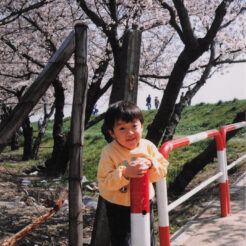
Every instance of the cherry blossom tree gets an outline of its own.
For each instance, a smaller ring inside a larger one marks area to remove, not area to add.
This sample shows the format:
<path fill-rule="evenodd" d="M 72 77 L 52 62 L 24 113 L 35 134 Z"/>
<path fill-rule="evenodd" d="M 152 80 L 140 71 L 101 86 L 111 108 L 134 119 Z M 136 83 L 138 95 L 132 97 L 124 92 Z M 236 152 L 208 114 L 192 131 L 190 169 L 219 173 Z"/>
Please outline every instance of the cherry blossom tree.
<path fill-rule="evenodd" d="M 46 9 L 48 5 L 55 1 L 40 1 L 29 3 L 22 1 L 15 2 L 11 1 L 1 1 L 2 18 L 0 24 L 3 31 L 1 37 L 2 48 L 1 51 L 3 57 L 1 74 L 2 80 L 2 88 L 5 87 L 5 91 L 10 88 L 15 91 L 17 91 L 25 86 L 27 88 L 35 79 L 47 61 L 47 60 L 56 49 L 56 45 L 59 45 L 59 42 L 52 42 L 53 29 L 49 29 L 44 21 L 45 17 L 49 18 L 49 15 L 53 15 L 51 11 L 43 11 L 41 15 L 39 11 Z M 39 104 L 35 107 L 34 112 L 43 108 L 42 104 L 50 105 L 51 109 L 54 100 L 53 93 L 58 94 L 63 94 L 64 89 L 60 89 L 58 80 L 53 82 L 53 88 L 50 88 L 42 98 Z M 13 98 L 9 99 L 8 94 L 5 93 L 6 97 L 0 98 L 13 106 L 19 102 Z M 29 134 L 26 130 L 24 136 L 32 136 L 32 129 L 30 126 L 30 120 L 26 118 L 25 122 L 28 122 L 29 127 L 24 127 L 27 123 L 23 124 L 23 129 L 29 129 Z M 32 154 L 30 150 L 28 155 L 24 153 L 25 159 L 29 159 Z M 58 128 L 56 123 L 58 117 L 56 117 L 54 127 Z M 57 109 L 59 109 L 58 105 L 65 102 L 56 103 Z M 63 118 L 63 114 L 61 111 L 59 118 Z M 45 30 L 48 28 L 51 34 Z M 54 19 L 58 19 L 57 14 Z M 58 96 L 55 98 L 63 98 Z M 28 149 L 31 150 L 32 146 Z M 44 19 L 40 16 L 42 15 Z"/>
<path fill-rule="evenodd" d="M 244 14 L 246 4 L 242 1 L 204 1 L 200 2 L 194 1 L 130 1 L 111 1 L 107 2 L 103 1 L 92 1 L 79 0 L 78 2 L 85 13 L 100 31 L 104 33 L 107 38 L 112 50 L 114 61 L 113 86 L 111 96 L 111 102 L 117 100 L 117 84 L 121 73 L 119 64 L 121 60 L 122 41 L 127 29 L 134 28 L 141 30 L 143 35 L 140 74 L 140 80 L 156 86 L 161 86 L 166 89 L 158 112 L 155 119 L 148 129 L 147 138 L 158 144 L 170 121 L 177 97 L 182 87 L 195 86 L 200 77 L 204 81 L 205 76 L 202 76 L 208 64 L 215 67 L 206 77 L 210 76 L 219 68 L 223 68 L 224 64 L 234 62 L 245 61 L 243 54 L 245 49 Z M 209 50 L 214 43 L 214 59 L 209 62 Z M 189 97 L 195 94 L 196 89 L 191 93 L 189 93 Z M 231 38 L 225 38 L 231 35 L 232 34 Z"/>
<path fill-rule="evenodd" d="M 2 31 L 1 40 L 1 47 L 0 51 L 2 56 L 1 68 L 1 99 L 13 107 L 18 101 L 14 98 L 9 96 L 6 90 L 18 90 L 23 86 L 28 87 L 35 79 L 40 71 L 48 61 L 49 57 L 53 54 L 66 37 L 73 29 L 75 21 L 84 18 L 79 7 L 75 1 L 37 1 L 36 3 L 23 1 L 13 2 L 15 1 L 1 1 L 1 16 L 3 17 L 0 21 L 0 26 Z M 97 37 L 92 38 L 95 32 L 92 26 L 90 36 L 92 41 L 89 47 L 90 51 L 97 50 L 97 52 L 91 52 L 89 59 L 90 82 L 90 88 L 88 94 L 88 99 L 86 117 L 88 122 L 94 105 L 101 96 L 109 87 L 113 83 L 110 81 L 101 86 L 103 77 L 111 58 L 104 40 L 100 46 Z M 53 87 L 48 90 L 34 110 L 34 111 L 41 110 L 44 103 L 48 106 L 52 107 L 54 99 L 53 94 L 55 93 L 56 104 L 54 131 L 54 139 L 57 139 L 57 146 L 62 144 L 62 124 L 64 103 L 71 104 L 71 93 L 73 90 L 73 60 L 71 60 L 62 71 L 57 80 L 52 83 Z M 102 57 L 104 50 L 106 54 Z"/>

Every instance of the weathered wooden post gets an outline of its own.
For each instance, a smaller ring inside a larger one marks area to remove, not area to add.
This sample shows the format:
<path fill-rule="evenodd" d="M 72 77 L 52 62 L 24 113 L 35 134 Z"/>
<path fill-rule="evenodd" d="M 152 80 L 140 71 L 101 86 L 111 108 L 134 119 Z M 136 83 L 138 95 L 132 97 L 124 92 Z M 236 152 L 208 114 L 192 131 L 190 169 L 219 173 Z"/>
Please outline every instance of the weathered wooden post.
<path fill-rule="evenodd" d="M 119 100 L 124 100 L 132 102 L 137 103 L 138 78 L 139 70 L 140 53 L 141 43 L 141 32 L 137 30 L 128 30 L 125 36 L 123 43 L 122 51 L 121 64 L 121 77 L 119 81 L 114 82 L 111 94 L 110 100 L 110 104 L 115 102 Z M 106 210 L 105 206 L 104 199 L 100 197 L 98 203 L 94 225 L 92 235 L 91 246 L 111 246 L 107 219 L 106 214 Z"/>
<path fill-rule="evenodd" d="M 51 58 L 48 63 L 31 86 L 30 86 L 17 105 L 6 120 L 3 121 L 0 125 L 0 154 L 4 148 L 10 141 L 12 136 L 17 129 L 19 129 L 33 108 L 46 91 L 50 85 L 55 79 L 61 70 L 74 52 L 74 30 L 67 38 L 62 45 Z"/>
<path fill-rule="evenodd" d="M 82 177 L 82 152 L 84 132 L 85 113 L 87 93 L 88 82 L 87 59 L 87 26 L 81 23 L 77 23 L 75 26 L 75 68 L 74 91 L 72 112 L 71 123 L 71 152 L 69 170 L 69 246 L 83 246 L 83 224 L 82 201 L 82 189 L 81 185 Z"/>
<path fill-rule="evenodd" d="M 115 102 L 119 100 L 126 100 L 137 104 L 138 77 L 139 71 L 140 56 L 141 38 L 141 32 L 138 30 L 128 30 L 125 35 L 123 42 L 121 60 L 122 61 L 120 70 L 121 72 L 120 80 L 114 82 L 110 99 L 110 104 Z"/>

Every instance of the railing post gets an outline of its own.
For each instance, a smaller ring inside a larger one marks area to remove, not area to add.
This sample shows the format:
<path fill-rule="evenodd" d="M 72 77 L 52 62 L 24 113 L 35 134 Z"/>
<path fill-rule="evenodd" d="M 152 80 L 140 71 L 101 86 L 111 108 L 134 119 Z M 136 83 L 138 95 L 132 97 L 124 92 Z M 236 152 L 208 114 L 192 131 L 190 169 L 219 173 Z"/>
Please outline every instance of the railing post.
<path fill-rule="evenodd" d="M 221 213 L 222 217 L 225 217 L 231 213 L 230 204 L 230 195 L 228 177 L 227 159 L 226 154 L 226 135 L 228 131 L 231 131 L 239 128 L 246 127 L 246 120 L 242 122 L 236 123 L 228 125 L 222 127 L 220 131 L 222 146 L 221 150 L 217 151 L 218 159 L 218 163 L 220 170 L 222 170 L 224 174 L 221 178 L 220 181 L 220 189 L 221 209 Z"/>
<path fill-rule="evenodd" d="M 168 213 L 170 211 L 169 206 L 167 200 L 167 191 L 166 178 L 157 182 L 157 202 L 158 206 L 159 226 L 160 246 L 170 246 L 169 222 Z M 216 139 L 217 150 L 222 152 L 223 148 L 223 143 L 221 135 L 217 130 L 214 129 L 192 135 L 179 139 L 171 140 L 163 144 L 160 149 L 160 153 L 167 159 L 168 155 L 171 150 L 185 146 L 205 139 L 213 137 Z M 225 185 L 220 185 L 221 195 L 222 199 L 221 200 L 223 214 L 225 213 L 227 217 L 227 206 L 228 202 L 227 197 L 228 199 L 227 186 Z M 226 173 L 227 169 L 226 170 L 224 158 L 222 160 L 223 155 L 219 153 L 218 158 L 220 162 L 219 167 L 219 171 L 223 172 L 223 177 L 227 177 Z"/>
<path fill-rule="evenodd" d="M 225 144 L 222 138 L 221 133 L 220 135 L 216 137 L 217 154 L 218 162 L 218 167 L 219 171 L 223 173 L 223 176 L 219 178 L 219 189 L 220 197 L 221 215 L 223 217 L 227 217 L 230 213 L 230 205 L 229 188 L 228 177 L 227 168 L 227 164 L 226 151 Z"/>
<path fill-rule="evenodd" d="M 150 246 L 151 239 L 150 234 L 150 216 L 149 195 L 149 191 L 148 170 L 144 175 L 143 177 L 139 178 L 132 178 L 130 182 L 131 209 L 131 244 L 134 246 Z"/>
<path fill-rule="evenodd" d="M 158 213 L 159 233 L 160 246 L 170 246 L 170 239 L 169 224 L 168 205 L 166 178 L 164 178 L 157 182 L 156 181 L 157 199 Z"/>
<path fill-rule="evenodd" d="M 220 200 L 221 206 L 221 213 L 222 217 L 227 217 L 230 213 L 230 198 L 228 176 L 228 171 L 226 153 L 226 132 L 243 127 L 246 127 L 246 121 L 241 122 L 233 124 L 222 127 L 221 131 L 214 129 L 203 132 L 185 137 L 180 139 L 171 140 L 163 144 L 159 150 L 162 155 L 167 159 L 168 155 L 170 151 L 208 138 L 214 137 L 216 141 L 217 154 L 218 160 L 218 166 L 219 172 L 215 175 L 209 179 L 203 182 L 194 189 L 190 191 L 175 201 L 168 205 L 167 200 L 167 190 L 166 179 L 160 180 L 157 184 L 157 200 L 158 208 L 159 224 L 160 246 L 170 246 L 169 225 L 168 212 L 170 211 L 182 203 L 215 180 L 219 179 Z"/>
<path fill-rule="evenodd" d="M 156 192 L 157 200 L 158 216 L 159 230 L 159 234 L 160 246 L 170 246 L 170 235 L 169 224 L 168 203 L 167 186 L 166 181 L 166 177 L 156 182 Z M 167 160 L 169 152 L 172 150 L 173 146 L 169 141 L 161 146 L 160 152 Z"/>

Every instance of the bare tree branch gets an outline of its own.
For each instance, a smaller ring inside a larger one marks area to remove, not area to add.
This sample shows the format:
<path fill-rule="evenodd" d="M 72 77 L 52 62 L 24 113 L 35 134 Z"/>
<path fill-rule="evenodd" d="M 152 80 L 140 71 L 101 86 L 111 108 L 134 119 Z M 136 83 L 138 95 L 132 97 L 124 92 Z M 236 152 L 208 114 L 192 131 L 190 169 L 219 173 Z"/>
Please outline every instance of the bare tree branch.
<path fill-rule="evenodd" d="M 171 26 L 175 29 L 183 43 L 185 43 L 185 39 L 184 38 L 183 33 L 176 21 L 176 17 L 174 9 L 169 5 L 166 3 L 160 0 L 159 1 L 163 8 L 168 10 L 171 18 L 170 17 L 170 22 L 169 22 Z"/>
<path fill-rule="evenodd" d="M 223 0 L 217 8 L 215 12 L 215 17 L 213 21 L 211 26 L 206 35 L 201 41 L 207 48 L 211 43 L 213 39 L 214 39 L 220 28 L 223 21 L 224 17 L 226 14 L 228 5 L 232 2 L 234 1 L 232 0 Z"/>
<path fill-rule="evenodd" d="M 10 23 L 15 21 L 15 20 L 19 18 L 20 14 L 21 16 L 22 14 L 30 11 L 41 7 L 54 1 L 55 0 L 42 0 L 41 2 L 35 3 L 25 8 L 21 9 L 17 11 L 12 9 L 8 7 L 8 9 L 12 12 L 9 15 L 1 19 L 0 20 L 0 26 L 2 26 Z"/>

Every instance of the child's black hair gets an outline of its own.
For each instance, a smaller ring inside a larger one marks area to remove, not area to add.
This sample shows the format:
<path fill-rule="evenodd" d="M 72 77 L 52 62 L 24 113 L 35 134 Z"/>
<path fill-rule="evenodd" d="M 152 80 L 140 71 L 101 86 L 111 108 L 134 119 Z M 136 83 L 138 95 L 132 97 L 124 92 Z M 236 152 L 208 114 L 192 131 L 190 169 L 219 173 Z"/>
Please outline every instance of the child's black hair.
<path fill-rule="evenodd" d="M 136 105 L 130 102 L 124 101 L 118 101 L 117 103 L 111 104 L 107 111 L 105 115 L 104 122 L 104 124 L 107 130 L 113 130 L 113 129 L 115 122 L 115 121 L 120 120 L 127 122 L 131 122 L 135 119 L 139 119 L 142 124 L 144 123 L 144 119 L 141 111 L 139 107 Z"/>

